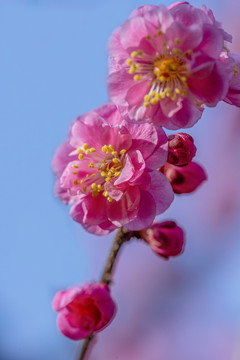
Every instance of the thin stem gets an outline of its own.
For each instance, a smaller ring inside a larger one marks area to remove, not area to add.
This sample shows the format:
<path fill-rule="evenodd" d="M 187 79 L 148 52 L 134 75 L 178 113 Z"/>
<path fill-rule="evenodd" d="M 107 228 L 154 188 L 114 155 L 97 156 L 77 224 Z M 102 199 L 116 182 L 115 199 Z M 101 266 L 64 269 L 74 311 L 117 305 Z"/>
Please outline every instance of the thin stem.
<path fill-rule="evenodd" d="M 102 275 L 100 279 L 100 282 L 105 284 L 109 286 L 111 284 L 112 280 L 113 273 L 117 258 L 122 245 L 133 237 L 141 238 L 138 232 L 132 232 L 127 230 L 123 228 L 120 228 L 116 234 L 114 241 L 106 262 Z M 84 360 L 86 354 L 90 344 L 95 334 L 93 333 L 92 333 L 84 340 L 81 351 L 80 355 L 79 360 Z"/>

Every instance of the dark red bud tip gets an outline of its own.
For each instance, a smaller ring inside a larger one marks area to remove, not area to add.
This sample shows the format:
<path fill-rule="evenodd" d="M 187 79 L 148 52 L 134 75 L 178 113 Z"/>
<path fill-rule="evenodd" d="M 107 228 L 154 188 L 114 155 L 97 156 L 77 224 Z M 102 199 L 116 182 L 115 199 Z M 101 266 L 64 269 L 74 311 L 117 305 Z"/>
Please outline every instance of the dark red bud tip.
<path fill-rule="evenodd" d="M 168 136 L 168 158 L 167 162 L 173 165 L 178 166 L 184 166 L 188 164 L 192 160 L 196 153 L 196 147 L 195 147 L 193 138 L 188 134 L 184 133 L 176 133 L 178 134 L 173 134 Z"/>
<path fill-rule="evenodd" d="M 181 167 L 176 166 L 166 163 L 160 170 L 167 178 L 171 184 L 174 192 L 177 194 L 190 193 L 196 190 L 207 178 L 205 171 L 200 165 L 194 162 L 190 162 L 187 166 Z"/>
<path fill-rule="evenodd" d="M 153 251 L 158 255 L 167 259 L 178 255 L 182 253 L 184 249 L 185 241 L 185 235 L 183 229 L 179 226 L 173 221 L 164 221 L 166 222 L 156 223 L 150 227 L 146 229 L 141 231 L 142 238 L 148 243 Z"/>

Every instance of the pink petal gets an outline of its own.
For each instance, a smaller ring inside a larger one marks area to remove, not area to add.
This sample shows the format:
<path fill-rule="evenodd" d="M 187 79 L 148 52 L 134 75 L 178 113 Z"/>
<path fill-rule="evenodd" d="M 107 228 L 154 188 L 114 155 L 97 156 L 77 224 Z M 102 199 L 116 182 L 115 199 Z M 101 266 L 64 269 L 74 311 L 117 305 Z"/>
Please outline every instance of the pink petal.
<path fill-rule="evenodd" d="M 151 186 L 149 190 L 148 190 L 155 200 L 156 204 L 156 214 L 160 214 L 167 210 L 168 208 L 171 204 L 174 198 L 174 194 L 170 183 L 164 175 L 158 171 L 154 171 L 150 173 L 151 179 Z"/>
<path fill-rule="evenodd" d="M 126 95 L 128 91 L 135 83 L 131 74 L 129 74 L 126 68 L 123 68 L 123 69 L 113 73 L 109 75 L 107 79 L 107 83 L 109 94 L 109 96 L 112 101 L 118 105 L 127 105 L 126 101 L 124 100 Z"/>
<path fill-rule="evenodd" d="M 228 79 L 227 75 L 224 70 L 224 66 L 218 61 L 213 68 L 212 74 L 206 78 L 200 79 L 194 78 L 189 78 L 188 82 L 189 88 L 192 92 L 200 101 L 209 106 L 216 106 L 217 103 L 224 98 L 227 92 L 228 88 Z"/>
<path fill-rule="evenodd" d="M 146 191 L 141 190 L 141 195 L 140 193 L 141 198 L 139 206 L 139 210 L 135 219 L 127 224 L 125 224 L 125 227 L 129 230 L 138 231 L 136 230 L 141 230 L 145 228 L 150 226 L 153 222 L 156 215 L 156 204 L 154 199 L 150 193 Z"/>
<path fill-rule="evenodd" d="M 124 22 L 123 26 L 122 24 L 122 28 L 120 38 L 122 44 L 125 49 L 130 52 L 131 51 L 135 49 L 139 49 L 140 41 L 148 35 L 148 34 L 143 17 L 133 17 Z"/>
<path fill-rule="evenodd" d="M 153 126 L 149 124 L 145 123 L 140 123 L 138 124 L 134 123 L 124 122 L 124 125 L 128 130 L 132 137 L 132 142 L 131 151 L 136 151 L 134 150 L 140 149 L 142 154 L 144 158 L 146 158 L 152 154 L 156 147 L 158 143 L 158 134 L 157 129 Z M 163 129 L 161 135 L 163 140 L 165 133 L 164 135 Z"/>
<path fill-rule="evenodd" d="M 166 34 L 169 39 L 169 44 L 170 48 L 176 48 L 175 39 L 179 39 L 181 43 L 176 46 L 181 49 L 184 52 L 190 49 L 192 50 L 196 48 L 201 42 L 203 37 L 202 29 L 197 25 L 194 24 L 188 27 L 185 26 L 178 22 L 175 22 L 171 24 L 171 25 L 167 30 Z"/>
<path fill-rule="evenodd" d="M 97 225 L 107 220 L 106 213 L 106 198 L 101 195 L 96 196 L 98 197 L 93 197 L 91 193 L 89 195 L 82 199 L 71 208 L 70 213 L 74 221 L 78 222 L 81 224 L 93 225 Z"/>
<path fill-rule="evenodd" d="M 109 50 L 109 72 L 117 71 L 121 69 L 122 65 L 124 64 L 126 60 L 129 56 L 128 52 L 124 49 L 120 39 L 121 29 L 119 26 L 112 34 L 109 40 L 108 48 Z"/>
<path fill-rule="evenodd" d="M 203 38 L 202 42 L 199 46 L 199 49 L 204 52 L 205 52 L 205 54 L 212 58 L 217 59 L 220 55 L 221 52 L 223 48 L 223 36 L 222 31 L 215 26 L 211 24 L 204 24 L 203 27 Z"/>
<path fill-rule="evenodd" d="M 53 172 L 57 175 L 61 175 L 61 174 L 68 163 L 70 159 L 69 156 L 69 154 L 75 149 L 68 143 L 70 142 L 65 142 L 61 144 L 60 144 L 55 153 L 52 162 L 52 166 Z"/>
<path fill-rule="evenodd" d="M 68 312 L 66 311 L 60 313 L 57 320 L 57 324 L 60 331 L 66 336 L 72 339 L 73 340 L 78 340 L 86 338 L 91 332 L 91 330 L 85 331 L 87 330 L 82 329 L 79 327 L 74 327 L 69 324 L 68 316 Z"/>
<path fill-rule="evenodd" d="M 108 205 L 107 210 L 108 218 L 114 225 L 119 227 L 122 226 L 135 218 L 137 214 L 139 205 L 140 197 L 140 192 L 139 188 L 136 186 L 134 187 L 129 187 L 128 189 L 122 197 L 117 203 L 117 201 L 109 202 Z"/>
<path fill-rule="evenodd" d="M 128 153 L 127 155 L 126 153 L 125 160 L 126 158 L 125 162 L 124 167 L 122 170 L 120 175 L 114 183 L 115 186 L 123 183 L 127 181 L 133 176 L 135 169 L 131 159 Z"/>
<path fill-rule="evenodd" d="M 135 83 L 133 79 L 133 81 L 132 85 L 127 92 L 126 95 L 125 99 L 130 106 L 139 105 L 144 103 L 144 96 L 149 92 L 151 85 L 151 78 L 147 79 L 144 79 L 139 81 Z"/>
<path fill-rule="evenodd" d="M 191 127 L 201 118 L 203 109 L 197 107 L 186 99 L 185 98 L 182 102 L 182 109 L 175 113 L 175 114 L 172 118 L 168 120 L 168 122 L 164 125 L 167 129 L 174 130 L 181 128 L 187 128 Z"/>
<path fill-rule="evenodd" d="M 157 126 L 156 130 L 158 134 L 158 143 L 154 152 L 145 160 L 147 170 L 156 170 L 156 169 L 161 167 L 166 162 L 168 155 L 168 139 L 165 133 L 162 128 L 158 127 Z"/>
<path fill-rule="evenodd" d="M 132 17 L 139 16 L 144 17 L 144 15 L 150 11 L 155 10 L 155 12 L 158 8 L 158 6 L 154 5 L 144 5 L 139 7 L 134 10 L 133 11 L 130 15 L 130 17 Z"/>

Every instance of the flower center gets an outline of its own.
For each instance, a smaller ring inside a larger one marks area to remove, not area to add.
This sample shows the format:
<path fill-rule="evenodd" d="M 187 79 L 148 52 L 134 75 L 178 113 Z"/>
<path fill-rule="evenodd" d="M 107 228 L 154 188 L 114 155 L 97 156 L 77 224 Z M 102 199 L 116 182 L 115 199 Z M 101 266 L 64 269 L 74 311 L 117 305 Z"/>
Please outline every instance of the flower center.
<path fill-rule="evenodd" d="M 75 190 L 79 191 L 83 193 L 87 194 L 91 192 L 93 197 L 97 197 L 100 193 L 107 198 L 108 201 L 113 201 L 113 199 L 108 196 L 108 192 L 104 188 L 104 184 L 109 181 L 113 183 L 119 177 L 124 166 L 124 155 L 127 150 L 123 149 L 117 153 L 112 145 L 104 145 L 101 150 L 101 152 L 97 152 L 95 148 L 91 147 L 91 149 L 88 144 L 84 144 L 82 147 L 77 149 L 73 154 L 78 154 L 78 158 L 81 162 L 75 160 L 72 164 L 73 170 L 71 175 L 74 175 L 72 183 Z"/>
<path fill-rule="evenodd" d="M 151 86 L 150 90 L 144 97 L 143 105 L 148 108 L 150 104 L 157 104 L 162 99 L 166 97 L 172 98 L 170 100 L 176 101 L 181 97 L 185 97 L 188 86 L 187 82 L 187 78 L 190 74 L 189 67 L 188 69 L 187 60 L 191 58 L 193 51 L 190 49 L 184 52 L 179 48 L 173 48 L 168 45 L 168 39 L 162 40 L 161 38 L 162 48 L 161 52 L 158 51 L 155 57 L 145 54 L 143 50 L 133 51 L 131 54 L 131 58 L 127 59 L 126 63 L 129 67 L 129 74 L 134 74 L 133 79 L 136 81 L 147 79 L 151 80 L 150 84 Z M 158 36 L 162 38 L 164 36 L 161 30 L 158 30 L 156 34 L 153 35 L 155 43 Z M 177 38 L 174 40 L 175 46 L 181 45 L 181 40 Z M 146 38 L 151 45 L 152 39 L 149 34 Z M 155 48 L 154 42 L 152 45 Z"/>

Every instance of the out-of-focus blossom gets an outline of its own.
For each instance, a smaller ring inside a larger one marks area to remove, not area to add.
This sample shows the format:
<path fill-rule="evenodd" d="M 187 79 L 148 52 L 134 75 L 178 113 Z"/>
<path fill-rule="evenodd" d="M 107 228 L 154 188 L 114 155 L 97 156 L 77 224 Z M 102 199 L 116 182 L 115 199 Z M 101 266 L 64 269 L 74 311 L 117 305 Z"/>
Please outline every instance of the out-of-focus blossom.
<path fill-rule="evenodd" d="M 239 74 L 240 68 L 240 55 L 226 52 L 224 52 L 221 57 L 223 63 L 227 66 L 229 70 L 234 69 L 234 72 L 230 80 L 228 93 L 227 94 L 224 100 L 225 101 L 230 104 L 233 105 L 240 107 L 240 72 Z"/>
<path fill-rule="evenodd" d="M 64 291 L 61 291 L 56 294 L 53 300 L 53 307 L 56 312 L 58 312 L 58 317 L 57 322 L 60 332 L 66 336 L 74 340 L 79 340 L 85 338 L 93 332 L 96 332 L 101 330 L 109 324 L 113 317 L 115 312 L 115 305 L 111 297 L 109 289 L 105 284 L 99 283 L 88 283 L 81 286 L 75 286 Z"/>
<path fill-rule="evenodd" d="M 196 154 L 196 148 L 194 144 L 193 139 L 189 134 L 183 133 L 176 133 L 178 134 L 173 134 L 168 136 L 168 142 L 169 140 L 168 147 L 168 158 L 167 162 L 176 166 L 183 166 L 188 164 Z"/>
<path fill-rule="evenodd" d="M 74 220 L 80 223 L 88 231 L 98 235 L 106 234 L 123 225 L 130 230 L 140 230 L 151 225 L 156 215 L 165 211 L 170 205 L 174 196 L 171 186 L 165 176 L 156 170 L 166 162 L 168 154 L 168 144 L 167 137 L 161 128 L 156 128 L 150 124 L 135 124 L 123 121 L 115 105 L 109 103 L 98 109 L 76 119 L 71 128 L 68 141 L 60 146 L 53 159 L 53 168 L 57 176 L 57 182 L 56 193 L 62 201 L 75 203 L 70 213 Z"/>
<path fill-rule="evenodd" d="M 183 252 L 185 240 L 184 242 L 184 232 L 181 227 L 180 227 L 173 221 L 166 221 L 159 223 L 155 223 L 150 227 L 142 231 L 141 230 L 141 235 L 144 240 L 150 244 L 152 250 L 158 255 L 168 259 L 169 257 L 176 256 Z"/>
<path fill-rule="evenodd" d="M 225 99 L 229 86 L 229 81 L 234 73 L 234 67 L 220 60 L 222 52 L 228 53 L 224 50 L 225 41 L 231 41 L 231 36 L 224 31 L 214 17 L 212 12 L 204 6 L 199 10 L 186 2 L 180 2 L 174 4 L 167 9 L 164 5 L 159 6 L 147 5 L 137 8 L 131 15 L 113 34 L 110 40 L 109 48 L 110 52 L 108 86 L 111 100 L 117 104 L 123 115 L 127 114 L 132 119 L 150 121 L 157 125 L 164 126 L 169 129 L 192 127 L 199 119 L 205 106 L 214 107 L 221 100 Z"/>
<path fill-rule="evenodd" d="M 177 194 L 190 193 L 196 190 L 207 178 L 207 176 L 203 168 L 197 163 L 192 161 L 187 165 L 182 167 L 176 166 L 166 163 L 160 170 L 167 178 L 171 184 L 174 192 Z"/>

